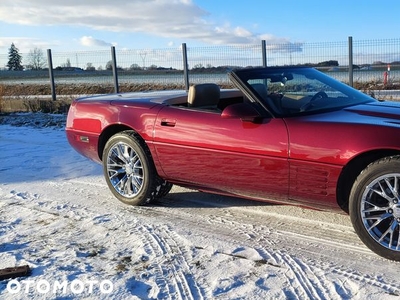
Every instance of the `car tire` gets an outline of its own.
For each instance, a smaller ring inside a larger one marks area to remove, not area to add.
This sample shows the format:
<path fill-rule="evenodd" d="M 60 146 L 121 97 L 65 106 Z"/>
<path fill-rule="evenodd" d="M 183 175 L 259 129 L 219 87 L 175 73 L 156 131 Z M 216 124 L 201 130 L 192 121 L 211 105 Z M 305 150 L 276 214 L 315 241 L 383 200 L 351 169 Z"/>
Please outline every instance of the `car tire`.
<path fill-rule="evenodd" d="M 164 197 L 169 193 L 173 186 L 173 184 L 172 184 L 167 181 L 160 178 L 157 189 L 156 198 L 159 199 Z"/>
<path fill-rule="evenodd" d="M 400 160 L 400 156 L 394 156 L 381 159 L 371 164 L 363 170 L 354 183 L 350 195 L 349 210 L 351 221 L 356 232 L 365 245 L 377 254 L 388 259 L 400 261 Z"/>
<path fill-rule="evenodd" d="M 108 186 L 114 196 L 124 203 L 130 205 L 141 205 L 149 203 L 157 197 L 161 188 L 160 185 L 161 179 L 157 174 L 150 152 L 146 144 L 140 139 L 136 137 L 134 131 L 123 131 L 111 137 L 107 142 L 104 149 L 102 157 L 104 175 Z"/>

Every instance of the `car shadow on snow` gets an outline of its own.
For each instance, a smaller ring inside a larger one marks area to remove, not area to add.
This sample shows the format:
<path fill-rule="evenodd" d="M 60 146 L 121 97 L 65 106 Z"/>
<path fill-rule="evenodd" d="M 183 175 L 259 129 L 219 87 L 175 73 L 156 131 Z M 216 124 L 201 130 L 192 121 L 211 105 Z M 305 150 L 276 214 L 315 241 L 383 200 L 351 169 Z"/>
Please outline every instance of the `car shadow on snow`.
<path fill-rule="evenodd" d="M 282 205 L 274 203 L 262 201 L 250 200 L 237 197 L 220 195 L 203 192 L 195 191 L 186 191 L 184 192 L 173 192 L 169 193 L 166 197 L 157 200 L 151 203 L 150 206 L 155 206 L 172 207 L 183 208 L 202 207 L 206 208 L 213 207 L 242 207 L 273 206 Z"/>

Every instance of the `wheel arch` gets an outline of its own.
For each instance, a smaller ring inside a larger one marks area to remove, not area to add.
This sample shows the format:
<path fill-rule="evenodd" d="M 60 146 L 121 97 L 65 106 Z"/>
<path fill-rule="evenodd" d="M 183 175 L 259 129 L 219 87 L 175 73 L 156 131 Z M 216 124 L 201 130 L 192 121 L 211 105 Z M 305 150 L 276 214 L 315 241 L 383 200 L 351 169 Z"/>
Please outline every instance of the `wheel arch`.
<path fill-rule="evenodd" d="M 102 155 L 106 144 L 109 139 L 114 135 L 120 132 L 126 131 L 128 130 L 134 132 L 135 136 L 143 141 L 144 141 L 142 137 L 135 130 L 128 126 L 121 124 L 115 124 L 110 126 L 109 126 L 103 130 L 99 137 L 98 146 L 98 155 L 100 160 L 102 160 Z"/>
<path fill-rule="evenodd" d="M 349 212 L 349 197 L 351 189 L 356 179 L 363 170 L 371 163 L 377 160 L 382 158 L 396 155 L 400 155 L 400 151 L 391 149 L 383 150 L 378 150 L 366 152 L 355 157 L 346 164 L 343 169 L 339 177 L 337 184 L 337 193 L 336 191 L 338 205 L 347 213 Z"/>

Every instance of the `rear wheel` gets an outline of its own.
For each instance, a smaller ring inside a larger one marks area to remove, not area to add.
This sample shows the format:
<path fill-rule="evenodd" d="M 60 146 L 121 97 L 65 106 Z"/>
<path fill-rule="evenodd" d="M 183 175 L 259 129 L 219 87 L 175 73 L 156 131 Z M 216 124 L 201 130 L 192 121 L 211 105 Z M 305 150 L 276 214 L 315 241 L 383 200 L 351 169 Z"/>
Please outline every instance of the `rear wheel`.
<path fill-rule="evenodd" d="M 350 202 L 349 211 L 352 223 L 356 232 L 367 247 L 379 255 L 392 260 L 400 261 L 400 156 L 394 156 L 381 159 L 369 165 L 359 176 L 354 184 L 350 194 Z"/>
<path fill-rule="evenodd" d="M 160 198 L 162 193 L 163 197 L 169 192 L 162 188 L 164 181 L 158 176 L 149 150 L 145 143 L 136 137 L 133 131 L 125 131 L 112 136 L 105 145 L 102 158 L 104 175 L 109 188 L 114 195 L 121 201 L 130 205 L 142 205 L 148 203 L 156 198 Z"/>

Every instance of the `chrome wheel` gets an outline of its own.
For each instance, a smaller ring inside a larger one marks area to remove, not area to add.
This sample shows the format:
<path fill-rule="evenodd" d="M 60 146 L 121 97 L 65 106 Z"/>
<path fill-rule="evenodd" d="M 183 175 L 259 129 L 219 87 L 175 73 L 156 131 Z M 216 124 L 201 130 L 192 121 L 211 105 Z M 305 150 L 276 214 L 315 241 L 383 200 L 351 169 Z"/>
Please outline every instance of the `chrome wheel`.
<path fill-rule="evenodd" d="M 113 145 L 113 146 L 109 151 L 107 157 L 107 174 L 114 189 L 122 196 L 129 198 L 135 197 L 142 189 L 144 176 L 144 170 L 140 158 L 134 149 L 124 142 L 120 142 Z"/>
<path fill-rule="evenodd" d="M 377 178 L 367 185 L 363 194 L 362 195 L 360 208 L 361 218 L 366 230 L 372 238 L 382 246 L 391 250 L 400 251 L 400 236 L 399 232 L 400 222 L 400 197 L 399 195 L 400 173 L 393 173 L 391 174 L 386 174 Z"/>
<path fill-rule="evenodd" d="M 156 199 L 159 189 L 160 178 L 157 173 L 154 165 L 150 151 L 146 144 L 135 132 L 129 130 L 115 134 L 109 139 L 105 145 L 102 156 L 103 168 L 104 175 L 108 186 L 113 195 L 124 203 L 131 205 L 141 205 L 146 204 Z"/>

